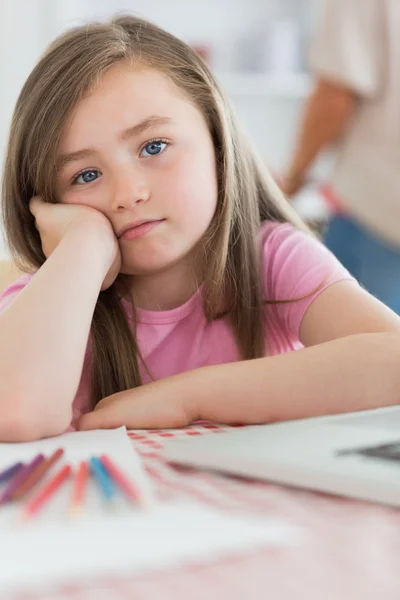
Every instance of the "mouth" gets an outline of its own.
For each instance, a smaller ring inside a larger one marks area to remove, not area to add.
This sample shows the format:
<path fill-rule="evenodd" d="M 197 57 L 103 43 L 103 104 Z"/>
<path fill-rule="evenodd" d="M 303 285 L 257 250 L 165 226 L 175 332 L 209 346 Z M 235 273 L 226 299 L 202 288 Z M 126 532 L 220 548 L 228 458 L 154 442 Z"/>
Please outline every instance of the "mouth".
<path fill-rule="evenodd" d="M 157 227 L 165 221 L 165 219 L 158 220 L 154 220 L 140 221 L 131 224 L 126 227 L 119 236 L 119 240 L 122 241 L 132 240 L 137 238 L 142 237 Z"/>

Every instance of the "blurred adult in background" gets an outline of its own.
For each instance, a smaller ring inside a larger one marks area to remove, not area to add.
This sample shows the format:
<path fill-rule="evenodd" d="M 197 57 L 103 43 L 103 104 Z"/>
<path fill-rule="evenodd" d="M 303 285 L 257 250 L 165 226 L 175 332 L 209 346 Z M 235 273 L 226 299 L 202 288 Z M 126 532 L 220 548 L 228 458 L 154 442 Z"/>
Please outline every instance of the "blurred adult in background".
<path fill-rule="evenodd" d="M 329 198 L 333 213 L 325 234 L 325 243 L 358 280 L 375 296 L 400 314 L 400 29 L 400 0 L 325 0 L 321 19 L 311 46 L 310 65 L 316 79 L 315 87 L 306 103 L 292 159 L 280 185 L 289 197 L 300 190 L 307 180 L 307 173 L 320 152 L 335 142 L 337 154 L 336 164 L 329 186 Z"/>

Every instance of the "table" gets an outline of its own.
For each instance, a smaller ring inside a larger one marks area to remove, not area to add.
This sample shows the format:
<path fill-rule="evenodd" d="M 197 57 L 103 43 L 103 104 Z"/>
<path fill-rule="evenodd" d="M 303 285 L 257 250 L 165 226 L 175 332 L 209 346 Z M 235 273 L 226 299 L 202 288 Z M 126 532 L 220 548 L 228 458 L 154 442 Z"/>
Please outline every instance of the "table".
<path fill-rule="evenodd" d="M 302 533 L 299 544 L 293 546 L 271 545 L 260 551 L 226 557 L 218 561 L 190 564 L 177 568 L 149 572 L 129 577 L 98 580 L 38 589 L 22 594 L 13 594 L 0 600 L 175 600 L 254 599 L 289 600 L 306 598 L 312 600 L 400 600 L 400 510 L 271 484 L 192 469 L 174 467 L 163 460 L 159 453 L 166 439 L 202 435 L 218 435 L 228 428 L 209 423 L 204 423 L 177 430 L 132 431 L 128 434 L 137 451 L 142 455 L 147 471 L 154 481 L 157 497 L 161 500 L 180 498 L 193 498 L 223 509 L 254 514 L 270 519 L 274 516 L 296 526 Z"/>

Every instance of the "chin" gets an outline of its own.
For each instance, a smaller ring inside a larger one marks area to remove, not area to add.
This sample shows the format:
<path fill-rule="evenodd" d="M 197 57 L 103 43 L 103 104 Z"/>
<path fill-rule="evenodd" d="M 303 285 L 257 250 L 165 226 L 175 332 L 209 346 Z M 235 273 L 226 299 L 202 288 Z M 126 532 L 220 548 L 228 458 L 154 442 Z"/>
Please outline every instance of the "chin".
<path fill-rule="evenodd" d="M 120 272 L 122 274 L 134 276 L 142 276 L 154 274 L 167 270 L 170 267 L 176 262 L 174 261 L 166 261 L 165 258 L 163 260 L 155 261 L 148 261 L 150 260 L 139 262 L 123 263 Z"/>
<path fill-rule="evenodd" d="M 142 276 L 161 273 L 175 267 L 179 264 L 186 265 L 192 260 L 190 258 L 194 247 L 186 247 L 180 244 L 175 244 L 174 247 L 164 245 L 157 248 L 153 248 L 130 254 L 122 253 L 122 265 L 120 273 L 133 276 Z"/>

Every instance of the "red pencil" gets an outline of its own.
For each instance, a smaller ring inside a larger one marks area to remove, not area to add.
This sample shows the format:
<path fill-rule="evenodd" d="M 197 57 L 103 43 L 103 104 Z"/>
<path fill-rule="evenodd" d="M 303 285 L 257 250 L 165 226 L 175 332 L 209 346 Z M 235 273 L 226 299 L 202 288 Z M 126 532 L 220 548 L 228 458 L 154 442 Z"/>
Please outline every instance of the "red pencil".
<path fill-rule="evenodd" d="M 24 481 L 20 486 L 15 489 L 11 497 L 11 500 L 19 500 L 23 498 L 44 476 L 49 470 L 56 461 L 61 457 L 64 452 L 63 448 L 59 448 L 47 459 L 46 459 L 37 466 Z"/>
<path fill-rule="evenodd" d="M 114 480 L 117 485 L 122 489 L 130 500 L 132 500 L 136 503 L 143 504 L 143 499 L 141 494 L 139 491 L 132 483 L 107 455 L 101 455 L 100 459 L 105 468 L 109 474 Z"/>
<path fill-rule="evenodd" d="M 62 485 L 69 476 L 71 472 L 71 466 L 67 464 L 41 489 L 37 496 L 27 503 L 23 510 L 23 518 L 28 518 L 34 516 Z"/>
<path fill-rule="evenodd" d="M 81 461 L 79 465 L 77 473 L 75 478 L 73 492 L 71 502 L 71 511 L 75 511 L 81 508 L 84 499 L 84 495 L 90 471 L 89 466 L 87 461 Z"/>

